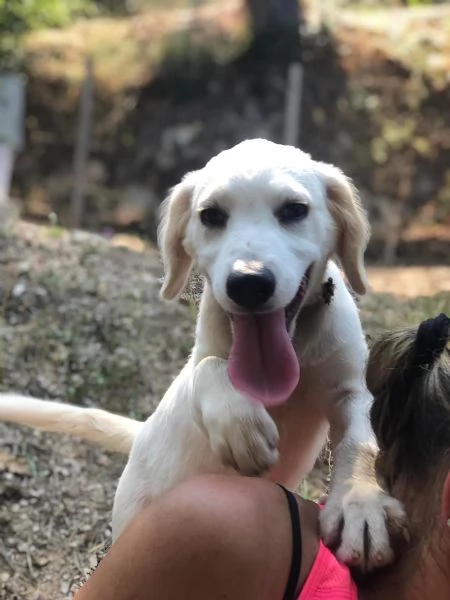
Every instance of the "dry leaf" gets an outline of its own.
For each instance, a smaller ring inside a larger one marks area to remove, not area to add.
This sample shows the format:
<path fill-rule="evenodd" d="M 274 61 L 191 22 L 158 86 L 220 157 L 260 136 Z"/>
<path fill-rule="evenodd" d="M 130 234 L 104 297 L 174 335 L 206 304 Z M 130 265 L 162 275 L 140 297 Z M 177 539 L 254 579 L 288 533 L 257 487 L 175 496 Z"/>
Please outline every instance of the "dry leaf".
<path fill-rule="evenodd" d="M 30 471 L 27 465 L 24 460 L 17 459 L 6 451 L 0 451 L 0 471 L 7 471 L 13 474 L 19 475 L 26 476 L 30 475 Z"/>

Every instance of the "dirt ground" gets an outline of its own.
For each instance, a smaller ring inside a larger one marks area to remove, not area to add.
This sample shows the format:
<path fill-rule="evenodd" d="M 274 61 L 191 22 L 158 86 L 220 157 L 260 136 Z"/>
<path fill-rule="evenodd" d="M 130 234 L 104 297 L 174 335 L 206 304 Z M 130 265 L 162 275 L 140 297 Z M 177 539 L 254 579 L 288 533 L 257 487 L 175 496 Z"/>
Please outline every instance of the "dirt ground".
<path fill-rule="evenodd" d="M 44 228 L 22 222 L 0 238 L 0 385 L 2 390 L 16 390 L 50 398 L 63 398 L 74 403 L 99 406 L 141 418 L 150 412 L 186 358 L 192 345 L 194 312 L 188 304 L 163 305 L 157 297 L 161 273 L 160 261 L 156 251 L 135 238 L 115 238 L 109 241 L 90 234 L 66 232 L 56 227 Z M 0 598 L 7 600 L 70 599 L 72 591 L 81 582 L 110 542 L 110 519 L 114 489 L 125 459 L 74 439 L 31 431 L 0 423 Z M 450 267 L 370 269 L 369 275 L 374 292 L 361 302 L 362 317 L 369 336 L 375 335 L 384 329 L 417 321 L 424 316 L 450 309 Z M 314 498 L 324 487 L 324 472 L 315 472 L 302 488 L 305 494 Z"/>

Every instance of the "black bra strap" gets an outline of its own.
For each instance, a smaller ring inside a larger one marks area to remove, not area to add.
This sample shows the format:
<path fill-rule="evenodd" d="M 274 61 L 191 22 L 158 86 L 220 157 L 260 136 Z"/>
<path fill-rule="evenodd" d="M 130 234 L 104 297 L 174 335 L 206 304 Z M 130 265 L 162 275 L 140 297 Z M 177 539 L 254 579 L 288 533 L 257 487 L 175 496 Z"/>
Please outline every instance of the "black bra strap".
<path fill-rule="evenodd" d="M 283 599 L 284 600 L 296 600 L 297 596 L 296 593 L 301 569 L 302 549 L 302 542 L 300 524 L 299 508 L 294 494 L 279 484 L 279 486 L 284 492 L 287 499 L 291 521 L 292 537 L 292 554 L 291 565 L 287 584 Z"/>

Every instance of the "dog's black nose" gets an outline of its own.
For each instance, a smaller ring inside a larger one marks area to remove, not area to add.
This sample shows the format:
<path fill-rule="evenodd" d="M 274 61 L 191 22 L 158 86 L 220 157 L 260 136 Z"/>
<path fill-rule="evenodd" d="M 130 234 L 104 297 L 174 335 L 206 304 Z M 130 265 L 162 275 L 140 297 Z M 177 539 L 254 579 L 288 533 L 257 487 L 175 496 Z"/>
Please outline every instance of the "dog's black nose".
<path fill-rule="evenodd" d="M 271 270 L 260 263 L 255 261 L 251 262 L 236 261 L 232 271 L 227 279 L 226 287 L 228 296 L 232 300 L 239 306 L 248 310 L 256 310 L 265 304 L 272 296 L 275 290 L 276 282 L 275 277 Z"/>

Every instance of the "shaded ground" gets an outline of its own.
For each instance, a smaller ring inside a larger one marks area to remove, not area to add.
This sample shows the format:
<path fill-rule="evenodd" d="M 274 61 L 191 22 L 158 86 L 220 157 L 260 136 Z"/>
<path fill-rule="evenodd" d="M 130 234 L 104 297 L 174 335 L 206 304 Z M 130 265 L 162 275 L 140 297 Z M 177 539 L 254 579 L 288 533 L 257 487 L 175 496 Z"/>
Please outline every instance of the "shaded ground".
<path fill-rule="evenodd" d="M 192 344 L 193 313 L 188 307 L 163 305 L 157 296 L 161 271 L 157 252 L 134 238 L 115 238 L 112 243 L 88 234 L 69 234 L 58 228 L 42 228 L 20 222 L 15 232 L 0 238 L 0 380 L 2 389 L 24 391 L 52 398 L 64 398 L 87 405 L 95 405 L 140 417 L 149 413 L 183 363 Z M 35 599 L 58 600 L 70 597 L 70 589 L 82 580 L 110 539 L 110 516 L 115 485 L 125 460 L 76 440 L 0 424 L 0 598 L 7 600 Z M 433 279 L 432 271 L 373 271 L 372 283 L 377 293 L 362 301 L 362 315 L 369 335 L 375 335 L 386 328 L 416 322 L 422 317 L 450 308 L 449 269 L 441 269 Z M 323 487 L 325 472 L 316 470 L 302 489 L 307 496 L 316 497 Z M 414 293 L 426 291 L 431 296 L 407 301 L 385 293 L 407 291 L 408 281 L 415 283 Z M 112 244 L 126 244 L 139 252 L 116 247 Z"/>
<path fill-rule="evenodd" d="M 75 402 L 98 405 L 141 417 L 149 413 L 183 363 L 191 345 L 192 320 L 187 309 L 181 306 L 163 306 L 157 299 L 160 271 L 158 255 L 152 250 L 140 255 L 120 248 L 112 248 L 100 238 L 78 234 L 69 236 L 58 229 L 42 229 L 22 223 L 14 237 L 0 238 L 0 375 L 2 389 L 24 390 L 46 397 L 63 397 Z M 124 465 L 124 459 L 72 440 L 26 431 L 0 424 L 0 598 L 27 598 L 30 590 L 39 591 L 46 600 L 66 597 L 72 581 L 79 581 L 96 550 L 109 540 L 109 522 L 115 483 Z"/>

